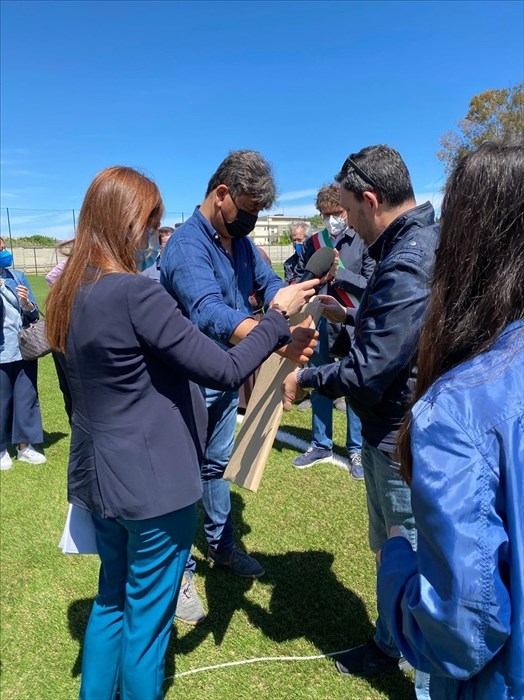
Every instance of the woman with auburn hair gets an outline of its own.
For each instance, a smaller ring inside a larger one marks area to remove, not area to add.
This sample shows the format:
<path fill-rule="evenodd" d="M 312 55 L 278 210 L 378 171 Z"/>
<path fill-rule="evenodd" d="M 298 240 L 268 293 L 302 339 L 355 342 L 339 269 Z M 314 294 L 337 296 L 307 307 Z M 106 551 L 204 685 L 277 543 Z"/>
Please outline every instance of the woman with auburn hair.
<path fill-rule="evenodd" d="M 400 437 L 401 462 L 411 489 L 412 506 L 418 532 L 418 551 L 414 552 L 395 527 L 382 550 L 378 579 L 378 604 L 401 652 L 414 667 L 431 674 L 430 693 L 432 700 L 456 699 L 495 700 L 524 699 L 524 146 L 486 143 L 458 163 L 448 181 L 442 209 L 442 232 L 436 260 L 431 300 L 420 344 L 415 402 Z"/>
<path fill-rule="evenodd" d="M 46 323 L 51 348 L 63 354 L 73 407 L 68 482 L 68 501 L 92 512 L 101 564 L 99 586 L 84 639 L 80 699 L 114 700 L 119 692 L 120 700 L 156 700 L 162 697 L 164 661 L 182 575 L 195 530 L 195 503 L 201 496 L 200 467 L 206 433 L 207 412 L 198 384 L 220 389 L 236 389 L 270 353 L 290 340 L 286 312 L 294 314 L 313 293 L 316 280 L 280 290 L 274 298 L 280 308 L 270 309 L 255 329 L 239 345 L 225 352 L 183 316 L 174 300 L 157 282 L 137 273 L 156 259 L 157 230 L 164 210 L 157 184 L 129 167 L 111 167 L 99 173 L 89 187 L 80 214 L 77 232 L 67 265 L 49 292 Z"/>

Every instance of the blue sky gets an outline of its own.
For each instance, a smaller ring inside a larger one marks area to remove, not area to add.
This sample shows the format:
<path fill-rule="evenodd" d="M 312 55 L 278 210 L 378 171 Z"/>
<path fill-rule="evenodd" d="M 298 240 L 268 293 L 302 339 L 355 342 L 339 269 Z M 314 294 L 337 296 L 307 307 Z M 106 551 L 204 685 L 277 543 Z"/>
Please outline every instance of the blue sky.
<path fill-rule="evenodd" d="M 158 181 L 168 213 L 165 224 L 188 215 L 202 198 L 210 175 L 231 149 L 252 148 L 261 151 L 273 164 L 280 196 L 276 211 L 295 216 L 314 214 L 314 192 L 332 179 L 348 153 L 374 143 L 387 143 L 399 150 L 408 164 L 419 202 L 430 197 L 437 205 L 444 180 L 443 167 L 435 155 L 440 137 L 465 115 L 471 97 L 487 89 L 507 87 L 523 80 L 523 2 L 511 1 L 423 2 L 238 1 L 188 2 L 160 1 L 1 1 L 2 101 L 1 231 L 6 234 L 6 207 L 9 211 L 13 236 L 40 232 L 64 239 L 72 234 L 72 209 L 78 211 L 88 185 L 99 169 L 121 163 L 139 168 Z"/>

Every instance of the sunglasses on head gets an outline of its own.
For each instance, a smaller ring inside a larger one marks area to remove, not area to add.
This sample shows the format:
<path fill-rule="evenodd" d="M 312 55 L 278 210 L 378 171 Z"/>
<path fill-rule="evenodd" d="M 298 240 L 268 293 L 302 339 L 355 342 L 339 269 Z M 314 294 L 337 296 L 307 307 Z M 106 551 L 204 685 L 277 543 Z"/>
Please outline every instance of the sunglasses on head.
<path fill-rule="evenodd" d="M 374 189 L 379 190 L 377 183 L 373 179 L 373 178 L 366 173 L 352 160 L 351 156 L 348 156 L 345 161 L 341 169 L 341 173 L 345 176 L 347 175 L 349 170 L 352 169 L 357 175 Z"/>

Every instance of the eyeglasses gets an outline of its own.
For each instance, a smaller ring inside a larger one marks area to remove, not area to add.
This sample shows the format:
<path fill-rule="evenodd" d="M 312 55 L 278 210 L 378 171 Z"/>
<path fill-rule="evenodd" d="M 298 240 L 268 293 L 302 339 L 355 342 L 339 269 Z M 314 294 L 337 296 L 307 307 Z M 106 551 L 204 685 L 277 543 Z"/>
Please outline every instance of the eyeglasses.
<path fill-rule="evenodd" d="M 373 178 L 367 174 L 352 160 L 351 156 L 348 156 L 345 161 L 340 171 L 345 177 L 348 173 L 348 169 L 352 168 L 358 176 L 373 188 L 373 189 L 377 190 L 381 189 L 379 187 Z"/>

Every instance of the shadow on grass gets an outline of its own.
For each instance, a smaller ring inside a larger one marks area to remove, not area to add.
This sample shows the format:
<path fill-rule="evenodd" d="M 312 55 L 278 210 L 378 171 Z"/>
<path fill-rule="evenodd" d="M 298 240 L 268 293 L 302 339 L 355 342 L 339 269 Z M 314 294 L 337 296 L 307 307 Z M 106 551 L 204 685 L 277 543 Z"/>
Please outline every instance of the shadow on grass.
<path fill-rule="evenodd" d="M 300 638 L 308 641 L 322 654 L 337 652 L 361 644 L 371 637 L 374 629 L 364 603 L 358 594 L 346 588 L 337 578 L 332 569 L 334 554 L 321 550 L 289 551 L 282 554 L 270 555 L 260 552 L 251 552 L 264 568 L 266 573 L 260 583 L 233 575 L 226 570 L 218 568 L 212 570 L 205 559 L 197 558 L 197 566 L 200 573 L 204 574 L 208 616 L 203 624 L 192 628 L 182 623 L 175 623 L 167 651 L 164 692 L 173 684 L 176 671 L 175 654 L 188 655 L 211 635 L 218 646 L 223 642 L 233 616 L 238 609 L 244 611 L 250 624 L 255 626 L 268 638 L 279 644 Z M 77 658 L 71 672 L 73 677 L 80 675 L 84 634 L 93 602 L 92 598 L 76 600 L 69 606 L 68 613 L 70 636 L 79 643 Z M 366 680 L 390 700 L 407 700 L 414 698 L 413 681 L 399 671 L 388 675 L 380 674 Z M 240 494 L 231 492 L 235 524 L 236 540 L 240 546 L 242 537 L 251 530 L 242 517 L 244 503 Z M 247 598 L 246 594 L 253 585 L 270 586 L 272 590 L 268 610 Z M 200 518 L 195 547 L 196 551 L 205 552 L 206 545 Z"/>
<path fill-rule="evenodd" d="M 44 447 L 49 447 L 54 444 L 59 442 L 63 439 L 68 437 L 70 433 L 58 432 L 52 432 L 50 433 L 44 430 Z"/>
<path fill-rule="evenodd" d="M 68 622 L 70 634 L 72 639 L 78 642 L 79 647 L 77 657 L 71 671 L 72 678 L 80 675 L 84 636 L 88 621 L 89 616 L 94 602 L 94 598 L 78 599 L 70 604 L 68 610 Z"/>
<path fill-rule="evenodd" d="M 258 628 L 267 638 L 279 643 L 300 639 L 308 640 L 322 655 L 344 650 L 365 642 L 373 635 L 374 627 L 370 620 L 364 603 L 358 594 L 346 588 L 337 578 L 332 569 L 334 554 L 321 550 L 289 551 L 282 554 L 270 555 L 260 552 L 250 552 L 266 570 L 260 583 L 238 577 L 223 569 L 211 569 L 205 559 L 197 559 L 197 568 L 205 578 L 205 588 L 208 616 L 203 624 L 193 628 L 176 622 L 166 655 L 166 689 L 173 684 L 176 671 L 175 654 L 188 655 L 211 635 L 216 646 L 223 642 L 233 616 L 237 610 L 244 611 L 250 623 Z M 409 677 L 399 671 L 389 675 L 380 674 L 366 680 L 391 700 L 407 700 L 414 698 L 413 683 Z M 240 545 L 243 536 L 251 530 L 241 515 L 245 504 L 240 494 L 232 492 L 231 496 L 235 527 L 235 540 Z M 272 591 L 268 610 L 250 600 L 246 594 L 253 585 L 271 586 Z M 206 543 L 201 525 L 197 531 L 195 549 L 205 554 Z"/>

